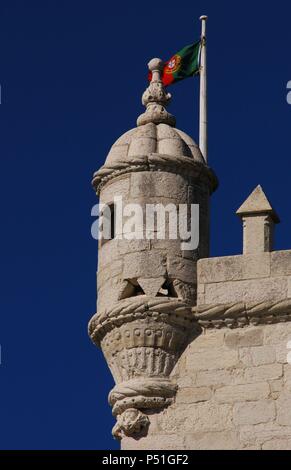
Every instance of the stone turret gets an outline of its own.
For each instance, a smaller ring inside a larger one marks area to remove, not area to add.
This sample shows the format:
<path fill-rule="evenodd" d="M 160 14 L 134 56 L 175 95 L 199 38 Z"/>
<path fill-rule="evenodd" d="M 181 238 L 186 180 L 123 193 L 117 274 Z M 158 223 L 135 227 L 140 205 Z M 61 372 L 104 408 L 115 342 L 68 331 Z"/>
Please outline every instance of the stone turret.
<path fill-rule="evenodd" d="M 273 247 L 274 233 L 274 225 L 279 223 L 279 218 L 269 202 L 261 186 L 259 184 L 247 199 L 236 212 L 243 220 L 243 253 L 247 254 L 272 251 Z"/>
<path fill-rule="evenodd" d="M 209 256 L 209 198 L 217 186 L 216 176 L 205 162 L 197 144 L 185 133 L 175 128 L 175 119 L 166 109 L 171 97 L 165 90 L 161 80 L 162 60 L 154 59 L 148 64 L 153 79 L 141 99 L 147 110 L 137 119 L 137 127 L 125 133 L 112 147 L 103 166 L 94 174 L 93 185 L 101 203 L 111 210 L 110 218 L 114 225 L 110 237 L 99 241 L 98 268 L 98 293 L 97 312 L 90 321 L 89 333 L 93 342 L 102 349 L 116 383 L 108 398 L 117 421 L 112 433 L 119 438 L 147 432 L 150 412 L 165 408 L 173 403 L 177 387 L 171 380 L 170 375 L 191 337 L 198 333 L 200 327 L 195 320 L 191 308 L 196 305 L 197 290 L 196 269 L 198 259 Z M 188 249 L 186 244 L 187 240 L 179 232 L 176 237 L 170 236 L 171 211 L 178 207 L 183 224 L 188 215 L 187 229 L 191 225 L 192 205 L 199 206 L 199 216 L 196 221 L 199 225 L 199 245 Z M 155 223 L 150 226 L 145 223 L 148 207 L 159 204 L 166 209 L 165 237 L 160 237 L 160 232 Z M 135 221 L 135 237 L 131 236 L 132 225 L 130 210 L 140 208 L 138 223 Z M 116 213 L 123 213 L 118 223 Z M 181 215 L 184 207 L 187 211 Z"/>

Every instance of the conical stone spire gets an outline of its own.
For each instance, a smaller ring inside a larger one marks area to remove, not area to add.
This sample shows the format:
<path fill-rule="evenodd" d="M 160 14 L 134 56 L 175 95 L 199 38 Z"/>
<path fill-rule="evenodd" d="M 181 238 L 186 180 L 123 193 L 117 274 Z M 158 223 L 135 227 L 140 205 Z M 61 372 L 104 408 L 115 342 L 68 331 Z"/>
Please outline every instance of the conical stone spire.
<path fill-rule="evenodd" d="M 170 103 L 171 96 L 165 89 L 161 79 L 161 75 L 164 64 L 162 60 L 158 58 L 154 58 L 148 63 L 148 67 L 152 75 L 151 83 L 142 96 L 142 104 L 146 107 L 146 111 L 137 119 L 137 125 L 140 126 L 150 123 L 158 124 L 163 123 L 174 127 L 176 123 L 175 117 L 166 111 L 166 106 Z"/>
<path fill-rule="evenodd" d="M 275 223 L 279 223 L 279 218 L 267 198 L 261 186 L 262 185 L 258 185 L 237 211 L 236 214 L 240 216 L 244 216 L 256 214 L 266 214 L 271 216 Z"/>

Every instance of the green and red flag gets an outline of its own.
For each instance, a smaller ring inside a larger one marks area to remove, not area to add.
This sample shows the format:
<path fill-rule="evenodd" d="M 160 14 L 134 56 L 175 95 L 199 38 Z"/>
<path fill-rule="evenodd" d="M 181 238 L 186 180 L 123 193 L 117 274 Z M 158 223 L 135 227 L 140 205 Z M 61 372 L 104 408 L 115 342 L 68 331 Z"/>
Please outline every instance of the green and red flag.
<path fill-rule="evenodd" d="M 166 62 L 162 74 L 162 81 L 165 86 L 167 86 L 189 77 L 199 74 L 200 68 L 200 61 L 201 41 L 186 46 L 170 58 L 170 60 Z M 150 71 L 148 79 L 151 80 L 152 74 Z"/>

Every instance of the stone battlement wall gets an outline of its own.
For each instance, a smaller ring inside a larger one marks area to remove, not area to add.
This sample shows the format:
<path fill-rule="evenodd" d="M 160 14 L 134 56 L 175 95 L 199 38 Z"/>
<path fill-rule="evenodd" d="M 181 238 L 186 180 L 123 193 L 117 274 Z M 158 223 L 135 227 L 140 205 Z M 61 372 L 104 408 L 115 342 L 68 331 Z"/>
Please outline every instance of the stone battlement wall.
<path fill-rule="evenodd" d="M 225 257 L 212 258 L 199 260 L 198 265 L 198 282 L 199 286 L 198 295 L 198 304 L 213 304 L 237 302 L 260 302 L 270 300 L 274 301 L 286 299 L 291 297 L 291 250 L 280 251 Z"/>

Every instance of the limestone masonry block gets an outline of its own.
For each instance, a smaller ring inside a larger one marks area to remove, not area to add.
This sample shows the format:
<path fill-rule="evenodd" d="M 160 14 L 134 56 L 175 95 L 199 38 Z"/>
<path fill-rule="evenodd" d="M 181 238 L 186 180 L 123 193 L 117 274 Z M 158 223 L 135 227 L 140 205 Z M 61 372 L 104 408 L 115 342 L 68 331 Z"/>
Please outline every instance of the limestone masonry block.
<path fill-rule="evenodd" d="M 271 275 L 274 276 L 290 276 L 291 274 L 291 250 L 288 250 L 284 251 L 278 251 L 271 253 Z"/>
<path fill-rule="evenodd" d="M 128 157 L 132 157 L 140 155 L 145 155 L 148 153 L 154 153 L 156 149 L 157 144 L 156 139 L 149 136 L 150 137 L 142 137 L 132 140 L 129 146 L 128 155 Z"/>
<path fill-rule="evenodd" d="M 115 259 L 117 260 L 113 261 L 110 265 L 105 268 L 98 271 L 98 285 L 102 287 L 104 283 L 110 280 L 110 278 L 114 277 L 119 276 L 121 277 L 123 269 L 123 260 L 121 259 Z"/>
<path fill-rule="evenodd" d="M 277 423 L 280 425 L 287 426 L 291 426 L 291 398 L 290 393 L 288 394 L 283 394 L 280 399 L 279 398 L 276 402 L 277 412 Z"/>
<path fill-rule="evenodd" d="M 202 450 L 230 450 L 239 448 L 240 444 L 238 438 L 238 433 L 235 431 L 222 431 L 218 432 L 200 432 L 187 434 L 185 440 L 185 449 Z"/>
<path fill-rule="evenodd" d="M 258 424 L 262 423 L 271 422 L 275 419 L 276 415 L 275 405 L 272 400 L 263 400 L 261 401 L 251 402 L 247 402 L 235 403 L 233 411 L 234 421 L 235 425 L 243 425 Z"/>
<path fill-rule="evenodd" d="M 149 436 L 146 438 L 142 438 L 138 440 L 138 450 L 149 450 L 147 449 L 156 450 L 165 450 L 184 449 L 184 435 L 178 436 L 176 434 L 168 435 L 164 435 L 160 433 L 158 440 L 155 435 L 153 436 Z M 122 441 L 122 450 L 137 450 L 137 442 L 135 439 L 124 437 Z"/>
<path fill-rule="evenodd" d="M 153 198 L 162 197 L 174 199 L 182 203 L 187 203 L 188 197 L 188 183 L 182 176 L 172 173 L 156 172 L 158 173 L 149 172 L 131 173 L 130 193 L 132 198 L 141 198 L 144 200 L 149 197 Z M 156 199 L 154 203 L 161 203 L 161 201 Z"/>
<path fill-rule="evenodd" d="M 250 383 L 263 382 L 263 381 L 279 379 L 283 373 L 283 369 L 282 364 L 273 363 L 275 364 L 262 365 L 257 367 L 247 368 L 244 375 L 245 383 Z"/>
<path fill-rule="evenodd" d="M 241 426 L 239 431 L 240 437 L 240 441 L 245 445 L 251 445 L 255 442 L 262 445 L 266 442 L 271 440 L 282 439 L 290 439 L 291 433 L 291 426 L 281 426 L 275 423 L 260 423 L 262 424 Z"/>
<path fill-rule="evenodd" d="M 220 330 L 212 331 L 211 330 L 207 330 L 197 337 L 196 340 L 191 343 L 189 347 L 188 354 L 189 356 L 193 353 L 207 351 L 222 347 L 224 345 L 225 337 L 225 333 L 226 333 L 224 329 Z"/>
<path fill-rule="evenodd" d="M 183 388 L 179 391 L 177 395 L 176 402 L 177 404 L 181 403 L 183 404 L 201 402 L 209 401 L 212 395 L 212 390 L 208 387 L 192 387 L 190 388 L 186 387 L 188 388 Z"/>
<path fill-rule="evenodd" d="M 129 175 L 123 175 L 113 180 L 108 182 L 103 189 L 100 198 L 100 202 L 104 204 L 110 204 L 114 202 L 114 196 L 122 197 L 122 198 L 125 203 L 128 199 L 130 184 L 130 179 Z"/>
<path fill-rule="evenodd" d="M 279 439 L 275 438 L 267 441 L 262 445 L 262 450 L 291 450 L 291 439 Z"/>
<path fill-rule="evenodd" d="M 287 347 L 287 342 L 291 340 L 291 322 L 287 322 L 283 324 L 267 325 L 265 325 L 263 330 L 264 332 L 264 344 L 269 345 L 279 345 L 284 342 L 286 349 Z M 286 351 L 287 353 L 287 348 Z"/>
<path fill-rule="evenodd" d="M 196 377 L 195 385 L 199 387 L 202 386 L 214 386 L 216 387 L 225 385 L 229 385 L 233 380 L 232 371 L 228 369 L 222 369 L 218 370 L 214 370 L 198 371 Z"/>
<path fill-rule="evenodd" d="M 258 347 L 253 347 L 249 349 L 250 355 L 251 356 L 253 365 L 256 366 L 267 364 L 273 364 L 276 360 L 276 351 L 274 347 L 270 346 L 260 346 Z"/>
<path fill-rule="evenodd" d="M 238 351 L 234 350 L 228 350 L 213 348 L 214 349 L 209 349 L 202 352 L 195 352 L 189 351 L 188 355 L 186 359 L 186 368 L 189 370 L 203 370 L 222 369 L 234 366 L 238 363 Z"/>
<path fill-rule="evenodd" d="M 222 282 L 220 283 L 206 284 L 205 304 L 240 302 L 261 302 L 266 300 L 287 299 L 287 279 L 283 277 L 279 277 L 277 278 L 267 278 L 250 280 Z"/>
<path fill-rule="evenodd" d="M 198 277 L 199 283 L 215 283 L 235 280 L 252 279 L 266 277 L 270 276 L 271 257 L 270 253 L 261 253 L 259 254 L 235 256 L 216 258 L 202 259 L 198 261 L 197 266 Z"/>
<path fill-rule="evenodd" d="M 123 278 L 128 279 L 142 277 L 158 277 L 166 275 L 166 259 L 162 254 L 150 252 L 146 253 L 142 252 L 138 253 L 128 254 L 124 256 L 124 263 Z"/>
<path fill-rule="evenodd" d="M 225 345 L 230 348 L 235 349 L 239 347 L 261 346 L 263 343 L 263 330 L 260 328 L 253 327 L 255 328 L 249 328 L 245 330 L 226 331 L 225 336 Z"/>
<path fill-rule="evenodd" d="M 264 399 L 268 398 L 270 391 L 269 384 L 262 382 L 261 383 L 247 384 L 234 385 L 226 386 L 220 388 L 215 391 L 215 399 L 220 403 L 229 403 L 253 401 Z"/>
<path fill-rule="evenodd" d="M 158 420 L 159 428 L 163 431 L 170 434 L 172 432 L 185 434 L 191 432 L 214 431 L 228 429 L 232 429 L 232 406 L 228 404 L 221 404 L 213 402 L 203 402 L 205 403 L 187 404 L 174 405 L 173 407 L 169 408 L 159 415 Z"/>
<path fill-rule="evenodd" d="M 165 139 L 167 138 L 160 140 L 158 143 L 158 153 L 162 154 L 171 155 L 176 156 L 174 155 L 180 154 L 191 157 L 191 155 L 187 148 L 186 144 L 182 140 L 178 139 Z"/>
<path fill-rule="evenodd" d="M 102 267 L 109 266 L 118 259 L 121 259 L 124 254 L 129 253 L 142 252 L 150 249 L 150 241 L 146 240 L 121 240 L 115 241 L 109 240 L 99 249 L 98 256 L 98 270 Z"/>

